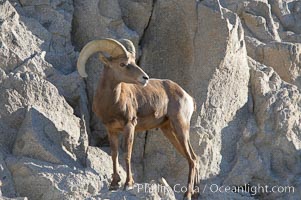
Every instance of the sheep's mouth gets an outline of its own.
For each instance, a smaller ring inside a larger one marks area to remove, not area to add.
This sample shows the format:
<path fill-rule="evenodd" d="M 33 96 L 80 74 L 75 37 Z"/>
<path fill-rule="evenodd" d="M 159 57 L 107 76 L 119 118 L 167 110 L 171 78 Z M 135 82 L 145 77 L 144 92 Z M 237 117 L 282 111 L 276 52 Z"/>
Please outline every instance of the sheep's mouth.
<path fill-rule="evenodd" d="M 148 80 L 140 80 L 136 82 L 138 83 L 136 84 L 138 84 L 144 87 L 148 84 Z"/>

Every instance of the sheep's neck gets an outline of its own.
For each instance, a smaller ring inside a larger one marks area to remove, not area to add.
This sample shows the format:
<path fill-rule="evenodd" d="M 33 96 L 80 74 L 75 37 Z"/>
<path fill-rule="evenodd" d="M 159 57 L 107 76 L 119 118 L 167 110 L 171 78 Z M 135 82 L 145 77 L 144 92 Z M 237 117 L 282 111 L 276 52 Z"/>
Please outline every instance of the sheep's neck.
<path fill-rule="evenodd" d="M 100 96 L 106 96 L 105 98 L 101 99 L 101 101 L 105 107 L 106 106 L 111 105 L 115 103 L 119 100 L 121 88 L 121 83 L 115 79 L 114 74 L 109 68 L 108 66 L 104 67 L 104 68 L 100 82 Z"/>

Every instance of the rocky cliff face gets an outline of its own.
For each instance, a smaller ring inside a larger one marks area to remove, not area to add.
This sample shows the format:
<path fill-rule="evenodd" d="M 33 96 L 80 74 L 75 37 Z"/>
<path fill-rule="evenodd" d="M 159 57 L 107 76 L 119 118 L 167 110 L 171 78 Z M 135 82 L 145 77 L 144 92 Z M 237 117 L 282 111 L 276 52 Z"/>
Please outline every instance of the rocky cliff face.
<path fill-rule="evenodd" d="M 112 168 L 104 127 L 91 110 L 91 104 L 103 65 L 95 58 L 91 58 L 87 65 L 88 78 L 83 80 L 76 72 L 75 65 L 79 50 L 90 40 L 108 37 L 119 39 L 128 38 L 134 42 L 138 53 L 137 63 L 152 77 L 172 79 L 178 83 L 196 99 L 197 109 L 192 118 L 190 135 L 194 149 L 200 158 L 201 199 L 297 199 L 301 196 L 300 161 L 301 135 L 301 4 L 299 0 L 206 0 L 202 1 L 188 0 L 92 0 L 0 0 L 0 174 L 2 198 L 7 199 L 138 199 L 176 199 L 182 196 L 178 186 L 186 186 L 188 166 L 184 158 L 180 156 L 159 130 L 150 130 L 136 135 L 132 161 L 136 187 L 129 191 L 108 191 Z M 249 190 L 258 186 L 284 186 L 275 192 Z M 231 192 L 216 192 L 217 185 L 221 188 L 232 187 Z M 283 189 L 285 185 L 294 187 L 294 192 Z M 234 192 L 237 187 L 245 188 L 243 192 Z M 126 172 L 121 168 L 122 181 Z M 161 190 L 162 185 L 168 192 Z"/>

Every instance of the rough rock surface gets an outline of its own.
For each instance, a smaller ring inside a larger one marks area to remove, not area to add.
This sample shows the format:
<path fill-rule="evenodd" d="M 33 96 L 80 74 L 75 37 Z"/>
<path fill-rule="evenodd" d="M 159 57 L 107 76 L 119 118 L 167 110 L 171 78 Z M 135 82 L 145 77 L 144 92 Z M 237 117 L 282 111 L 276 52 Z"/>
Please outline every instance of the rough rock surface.
<path fill-rule="evenodd" d="M 1 93 L 1 101 L 0 105 L 1 109 L 1 124 L 4 124 L 4 128 L 1 131 L 1 146 L 9 151 L 11 150 L 14 144 L 14 153 L 17 155 L 23 155 L 35 157 L 35 149 L 30 150 L 31 146 L 27 143 L 25 147 L 25 140 L 32 140 L 27 136 L 31 135 L 32 139 L 37 139 L 43 135 L 55 144 L 59 145 L 67 153 L 69 157 L 75 160 L 81 156 L 85 156 L 81 151 L 85 152 L 85 149 L 88 144 L 83 141 L 81 141 L 85 134 L 85 131 L 81 130 L 80 121 L 73 113 L 73 109 L 68 104 L 63 97 L 59 95 L 57 88 L 45 79 L 41 79 L 37 74 L 25 72 L 23 73 L 9 74 L 2 82 L 0 87 Z M 19 130 L 19 138 L 16 140 L 20 143 L 15 143 L 17 136 L 17 130 Z M 43 154 L 38 157 L 46 159 Z M 24 137 L 23 134 L 30 134 Z M 23 153 L 23 148 L 27 149 Z M 36 107 L 33 109 L 29 108 L 31 107 Z"/>
<path fill-rule="evenodd" d="M 64 165 L 54 165 L 40 161 L 24 157 L 22 158 L 13 158 L 7 157 L 6 162 L 11 172 L 15 186 L 18 192 L 22 196 L 26 196 L 30 199 L 81 199 L 89 197 L 95 195 L 101 188 L 103 183 L 99 176 L 94 173 L 89 171 L 88 169 L 83 171 L 82 170 L 70 168 Z"/>
<path fill-rule="evenodd" d="M 103 65 L 94 57 L 87 62 L 88 79 L 81 79 L 76 71 L 76 59 L 81 48 L 90 40 L 108 37 L 117 39 L 124 38 L 132 40 L 137 50 L 137 63 L 152 77 L 170 79 L 178 83 L 195 98 L 197 109 L 192 118 L 190 135 L 194 149 L 199 157 L 201 185 L 199 199 L 299 199 L 301 195 L 300 162 L 301 135 L 301 69 L 301 2 L 296 0 L 155 0 L 0 0 L 0 199 L 7 199 L 162 199 L 180 199 L 185 191 L 174 190 L 176 186 L 185 186 L 187 181 L 188 165 L 158 129 L 136 134 L 132 159 L 134 176 L 136 183 L 133 190 L 123 191 L 125 176 L 123 154 L 125 150 L 121 136 L 119 157 L 121 178 L 120 190 L 108 191 L 112 172 L 112 164 L 105 129 L 91 109 L 94 94 Z M 265 192 L 248 190 L 260 186 L 294 186 L 294 191 Z M 239 192 L 211 191 L 216 187 L 244 188 Z M 167 191 L 162 191 L 162 185 Z"/>
<path fill-rule="evenodd" d="M 239 142 L 239 152 L 237 160 L 232 170 L 228 175 L 225 183 L 233 185 L 242 185 L 246 183 L 266 185 L 287 185 L 294 186 L 297 191 L 293 194 L 280 194 L 272 193 L 267 196 L 271 199 L 276 198 L 296 198 L 300 193 L 297 188 L 301 188 L 297 176 L 300 172 L 300 158 L 299 153 L 300 145 L 301 115 L 301 97 L 300 92 L 296 86 L 284 82 L 276 72 L 271 68 L 265 66 L 250 59 L 249 65 L 251 69 L 251 87 L 253 98 L 254 106 L 247 125 Z M 255 130 L 254 124 L 258 125 Z M 244 176 L 239 175 L 244 173 Z"/>
<path fill-rule="evenodd" d="M 233 126 L 237 138 L 240 134 L 240 124 L 227 125 L 247 102 L 249 71 L 242 27 L 238 16 L 226 9 L 218 11 L 214 10 L 207 5 L 199 4 L 195 12 L 190 12 L 196 6 L 192 3 L 188 4 L 184 1 L 178 1 L 180 5 L 174 5 L 172 1 L 158 1 L 155 5 L 151 21 L 144 38 L 143 54 L 140 62 L 153 77 L 170 78 L 176 81 L 191 93 L 196 100 L 198 108 L 191 125 L 191 134 L 192 142 L 197 154 L 201 156 L 201 165 L 200 174 L 203 178 L 219 174 L 222 160 L 221 149 L 221 134 L 230 134 L 224 128 Z M 188 164 L 174 152 L 173 148 L 161 133 L 148 133 L 144 160 L 151 164 L 146 164 L 144 173 L 147 178 L 162 176 L 173 184 L 186 182 L 188 170 Z M 164 27 L 171 23 L 174 25 L 167 32 Z M 178 18 L 174 19 L 170 13 L 178 12 Z M 185 6 L 188 14 L 181 12 L 180 8 Z M 210 25 L 217 27 L 213 29 L 202 29 Z M 160 163 L 154 164 L 155 159 L 160 159 Z M 222 147 L 229 152 L 231 147 Z M 205 16 L 211 16 L 208 20 Z M 186 28 L 180 28 L 185 24 Z M 177 34 L 171 34 L 178 30 Z M 220 15 L 224 16 L 223 20 Z M 239 89 L 236 84 L 240 85 Z"/>

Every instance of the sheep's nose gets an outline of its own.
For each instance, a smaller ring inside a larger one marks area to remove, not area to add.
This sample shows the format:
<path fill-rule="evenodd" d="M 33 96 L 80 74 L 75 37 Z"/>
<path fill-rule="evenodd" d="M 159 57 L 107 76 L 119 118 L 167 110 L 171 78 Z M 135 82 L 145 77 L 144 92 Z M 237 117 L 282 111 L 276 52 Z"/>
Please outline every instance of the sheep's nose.
<path fill-rule="evenodd" d="M 149 77 L 147 76 L 143 76 L 143 79 L 148 80 L 149 80 Z"/>

